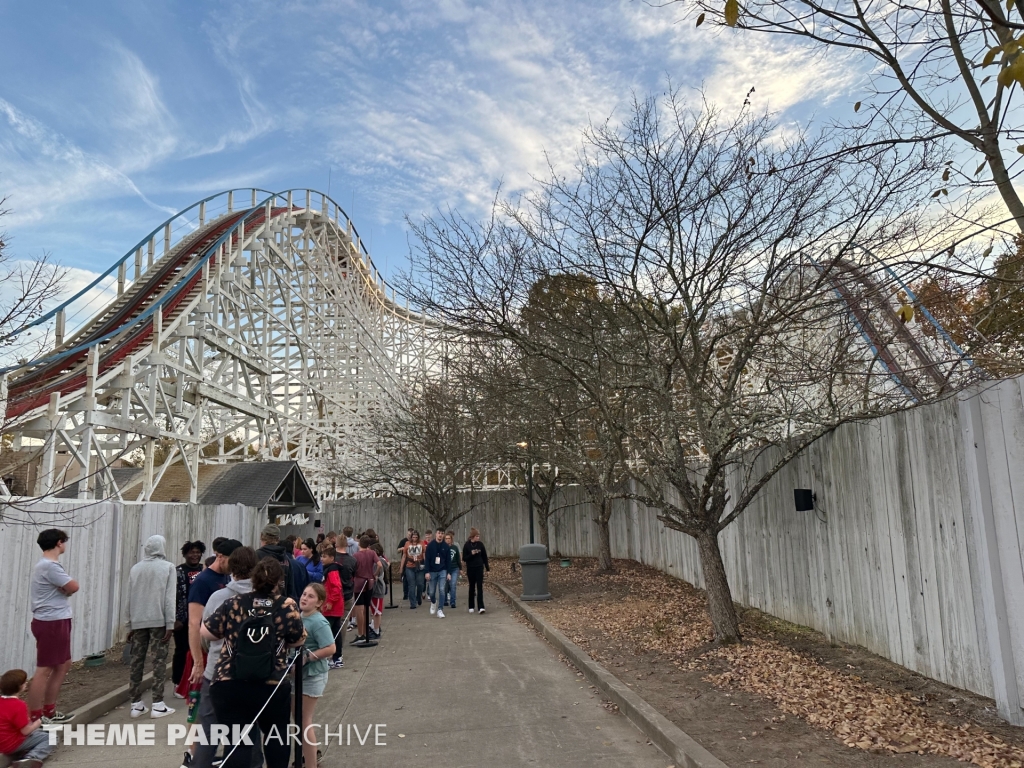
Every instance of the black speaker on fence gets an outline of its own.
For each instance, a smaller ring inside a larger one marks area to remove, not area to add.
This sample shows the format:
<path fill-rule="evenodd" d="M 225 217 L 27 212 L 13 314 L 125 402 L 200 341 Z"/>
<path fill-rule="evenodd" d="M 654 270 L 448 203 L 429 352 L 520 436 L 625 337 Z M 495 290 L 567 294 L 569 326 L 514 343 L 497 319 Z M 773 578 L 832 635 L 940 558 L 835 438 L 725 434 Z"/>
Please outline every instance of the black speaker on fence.
<path fill-rule="evenodd" d="M 796 511 L 800 512 L 805 511 L 812 511 L 814 508 L 814 495 L 811 489 L 794 489 L 794 499 Z"/>

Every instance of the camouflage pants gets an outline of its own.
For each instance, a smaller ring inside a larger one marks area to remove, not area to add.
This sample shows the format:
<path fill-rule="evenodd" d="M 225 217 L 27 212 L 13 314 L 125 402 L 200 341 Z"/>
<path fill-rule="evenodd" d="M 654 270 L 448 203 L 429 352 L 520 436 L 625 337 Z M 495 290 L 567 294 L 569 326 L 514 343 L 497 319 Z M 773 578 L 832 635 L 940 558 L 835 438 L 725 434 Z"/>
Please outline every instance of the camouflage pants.
<path fill-rule="evenodd" d="M 167 630 L 163 627 L 134 630 L 132 641 L 132 650 L 129 693 L 131 702 L 141 701 L 142 693 L 141 689 L 145 662 L 148 651 L 152 647 L 153 659 L 152 702 L 163 702 L 169 642 L 162 642 Z"/>

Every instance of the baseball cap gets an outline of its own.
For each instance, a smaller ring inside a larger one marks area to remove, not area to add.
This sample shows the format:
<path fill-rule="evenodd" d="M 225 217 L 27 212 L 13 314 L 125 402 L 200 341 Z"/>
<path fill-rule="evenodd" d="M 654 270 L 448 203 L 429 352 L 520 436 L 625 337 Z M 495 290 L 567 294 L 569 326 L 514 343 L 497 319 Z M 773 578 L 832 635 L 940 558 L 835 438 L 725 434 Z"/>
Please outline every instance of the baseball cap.
<path fill-rule="evenodd" d="M 233 539 L 226 539 L 218 544 L 213 550 L 218 554 L 229 557 L 235 550 L 243 545 L 240 541 Z"/>

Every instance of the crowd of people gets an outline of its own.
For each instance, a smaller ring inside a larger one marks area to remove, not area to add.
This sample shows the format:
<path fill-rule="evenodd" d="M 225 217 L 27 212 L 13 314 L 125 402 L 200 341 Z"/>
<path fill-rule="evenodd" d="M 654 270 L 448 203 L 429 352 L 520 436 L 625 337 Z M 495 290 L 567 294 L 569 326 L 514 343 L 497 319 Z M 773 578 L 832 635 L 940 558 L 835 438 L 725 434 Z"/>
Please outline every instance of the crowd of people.
<path fill-rule="evenodd" d="M 306 539 L 290 536 L 282 540 L 279 526 L 270 523 L 262 529 L 258 549 L 231 538 L 214 538 L 209 558 L 203 541 L 185 541 L 180 550 L 183 562 L 176 566 L 167 559 L 165 537 L 153 534 L 144 544 L 142 558 L 130 571 L 126 605 L 128 636 L 131 646 L 129 679 L 130 717 L 162 718 L 176 711 L 164 701 L 167 658 L 173 636 L 172 677 L 175 698 L 189 699 L 190 720 L 200 724 L 208 740 L 214 725 L 249 727 L 252 744 L 233 745 L 217 764 L 218 744 L 194 744 L 183 757 L 183 768 L 241 767 L 287 768 L 289 749 L 286 739 L 260 739 L 258 734 L 286 734 L 293 706 L 289 671 L 301 657 L 302 728 L 312 725 L 318 699 L 324 695 L 330 671 L 343 668 L 343 630 L 356 632 L 349 644 L 362 647 L 380 641 L 385 597 L 389 588 L 390 560 L 373 528 L 354 536 L 352 527 Z M 31 588 L 32 628 L 37 650 L 37 668 L 31 679 L 23 669 L 8 670 L 0 678 L 0 753 L 12 758 L 14 768 L 39 768 L 52 750 L 45 727 L 69 722 L 73 717 L 57 710 L 58 693 L 71 664 L 71 598 L 80 588 L 58 561 L 67 549 L 69 534 L 56 528 L 38 534 L 42 557 L 33 569 Z M 431 615 L 444 618 L 444 608 L 456 609 L 458 579 L 464 567 L 469 585 L 468 610 L 484 614 L 483 575 L 489 568 L 487 552 L 475 527 L 463 547 L 455 545 L 453 531 L 427 531 L 423 537 L 411 527 L 397 548 L 404 597 L 412 610 L 428 599 Z M 314 767 L 319 758 L 315 743 L 303 742 L 303 763 Z M 143 680 L 147 658 L 153 659 L 149 707 L 144 700 Z"/>

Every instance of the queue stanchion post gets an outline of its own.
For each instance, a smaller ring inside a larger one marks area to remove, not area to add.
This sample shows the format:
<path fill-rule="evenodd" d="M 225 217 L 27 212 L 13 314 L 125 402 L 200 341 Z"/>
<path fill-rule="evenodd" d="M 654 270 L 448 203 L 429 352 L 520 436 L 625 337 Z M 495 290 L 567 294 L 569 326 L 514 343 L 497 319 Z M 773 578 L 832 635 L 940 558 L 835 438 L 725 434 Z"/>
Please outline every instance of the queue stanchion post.
<path fill-rule="evenodd" d="M 387 607 L 388 609 L 396 608 L 393 601 L 393 578 L 392 565 L 389 561 L 389 565 L 387 571 L 387 575 L 389 599 Z"/>
<path fill-rule="evenodd" d="M 295 678 L 294 685 L 294 722 L 300 729 L 299 739 L 295 746 L 294 764 L 295 768 L 303 768 L 303 753 L 302 749 L 304 736 L 301 732 L 302 722 L 302 702 L 303 688 L 302 684 L 303 668 L 303 652 L 304 648 L 300 647 L 294 663 Z"/>

